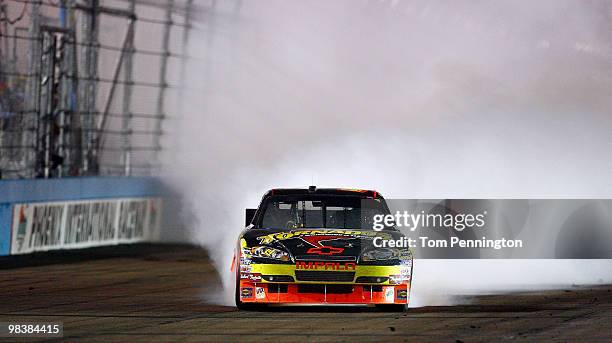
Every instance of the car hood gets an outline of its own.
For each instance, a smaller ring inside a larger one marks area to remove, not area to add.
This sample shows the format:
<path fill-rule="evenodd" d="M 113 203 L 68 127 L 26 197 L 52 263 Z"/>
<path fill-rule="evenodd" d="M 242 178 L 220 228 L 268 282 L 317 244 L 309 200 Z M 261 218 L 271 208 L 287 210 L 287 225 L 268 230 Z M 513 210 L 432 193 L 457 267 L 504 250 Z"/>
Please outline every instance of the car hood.
<path fill-rule="evenodd" d="M 272 247 L 286 251 L 296 260 L 317 260 L 322 259 L 326 260 L 349 259 L 356 261 L 362 252 L 374 248 L 373 241 L 376 237 L 397 240 L 404 236 L 398 231 L 387 230 L 378 232 L 371 230 L 319 228 L 312 229 L 253 229 L 245 230 L 242 235 L 247 247 L 266 246 Z"/>

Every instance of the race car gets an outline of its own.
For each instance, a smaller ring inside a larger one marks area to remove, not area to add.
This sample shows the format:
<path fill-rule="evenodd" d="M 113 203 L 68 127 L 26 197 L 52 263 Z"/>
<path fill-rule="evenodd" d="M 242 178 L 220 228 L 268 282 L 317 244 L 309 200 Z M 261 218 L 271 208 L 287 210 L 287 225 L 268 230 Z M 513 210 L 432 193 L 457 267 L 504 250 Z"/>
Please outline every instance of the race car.
<path fill-rule="evenodd" d="M 312 185 L 308 189 L 272 189 L 265 194 L 258 208 L 246 210 L 246 227 L 241 233 L 237 242 L 231 269 L 236 278 L 235 297 L 236 306 L 241 309 L 255 309 L 272 304 L 352 304 L 373 305 L 388 310 L 404 310 L 409 303 L 411 284 L 413 257 L 409 248 L 380 247 L 380 243 L 391 240 L 400 240 L 405 236 L 392 225 L 375 231 L 372 223 L 375 215 L 389 214 L 388 206 L 380 193 L 370 190 L 336 189 L 319 189 Z"/>

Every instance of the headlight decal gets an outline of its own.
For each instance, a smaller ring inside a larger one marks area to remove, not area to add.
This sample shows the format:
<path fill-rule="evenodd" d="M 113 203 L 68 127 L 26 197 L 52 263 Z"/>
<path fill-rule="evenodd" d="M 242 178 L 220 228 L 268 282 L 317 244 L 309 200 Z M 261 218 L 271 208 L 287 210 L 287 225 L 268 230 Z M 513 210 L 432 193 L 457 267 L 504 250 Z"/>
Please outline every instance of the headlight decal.
<path fill-rule="evenodd" d="M 399 250 L 390 248 L 378 248 L 372 249 L 367 251 L 362 254 L 362 261 L 370 261 L 389 260 L 398 259 L 400 258 L 400 254 Z"/>
<path fill-rule="evenodd" d="M 400 264 L 411 265 L 412 263 L 412 252 L 408 249 L 386 248 L 375 248 L 366 251 L 361 254 L 361 260 L 367 262 L 373 261 L 392 260 L 400 260 Z"/>
<path fill-rule="evenodd" d="M 283 261 L 290 261 L 290 257 L 288 253 L 284 251 L 274 248 L 266 246 L 257 246 L 250 248 L 244 248 L 248 250 L 248 254 L 253 258 L 264 258 Z"/>

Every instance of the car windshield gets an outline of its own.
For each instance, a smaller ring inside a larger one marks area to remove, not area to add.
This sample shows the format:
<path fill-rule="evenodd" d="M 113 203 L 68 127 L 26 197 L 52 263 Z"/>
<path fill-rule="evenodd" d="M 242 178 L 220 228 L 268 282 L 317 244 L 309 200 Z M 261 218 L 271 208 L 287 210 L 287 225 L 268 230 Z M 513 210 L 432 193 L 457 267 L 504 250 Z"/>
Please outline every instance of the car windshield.
<path fill-rule="evenodd" d="M 362 229 L 372 229 L 372 221 L 375 214 L 388 214 L 389 210 L 383 199 L 368 199 L 356 196 L 310 195 L 301 195 L 297 196 L 274 196 L 267 199 L 262 207 L 262 211 L 258 218 L 258 227 L 263 228 L 291 229 L 300 228 Z"/>

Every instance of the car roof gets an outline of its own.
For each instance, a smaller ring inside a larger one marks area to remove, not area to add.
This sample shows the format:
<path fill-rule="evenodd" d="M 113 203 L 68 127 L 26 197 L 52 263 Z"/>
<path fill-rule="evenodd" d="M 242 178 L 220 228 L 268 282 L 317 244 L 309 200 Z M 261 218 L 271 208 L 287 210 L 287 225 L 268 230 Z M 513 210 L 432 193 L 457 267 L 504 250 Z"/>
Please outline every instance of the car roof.
<path fill-rule="evenodd" d="M 354 189 L 338 188 L 315 188 L 314 189 L 312 185 L 310 188 L 277 188 L 269 190 L 266 194 L 265 197 L 276 195 L 296 195 L 305 194 L 328 195 L 360 195 L 364 197 L 373 198 L 383 198 L 377 191 L 373 190 Z"/>

